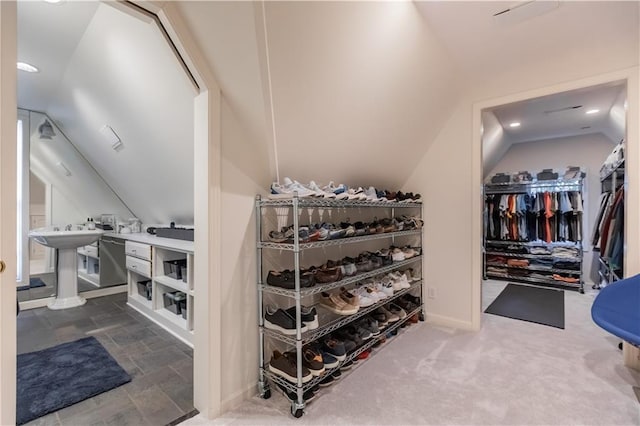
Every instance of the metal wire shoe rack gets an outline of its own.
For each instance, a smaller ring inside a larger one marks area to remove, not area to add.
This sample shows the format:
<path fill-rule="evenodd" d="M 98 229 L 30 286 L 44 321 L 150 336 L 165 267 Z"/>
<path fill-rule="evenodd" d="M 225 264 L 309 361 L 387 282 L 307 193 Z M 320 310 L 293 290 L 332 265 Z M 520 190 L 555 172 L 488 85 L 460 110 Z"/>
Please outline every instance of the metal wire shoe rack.
<path fill-rule="evenodd" d="M 371 348 L 386 335 L 393 333 L 414 315 L 419 315 L 420 320 L 424 320 L 423 287 L 422 279 L 413 282 L 410 287 L 397 291 L 391 296 L 368 307 L 361 307 L 356 314 L 344 316 L 329 315 L 316 303 L 311 303 L 318 311 L 320 326 L 312 331 L 302 332 L 301 309 L 303 299 L 313 299 L 313 296 L 330 290 L 353 285 L 383 274 L 412 267 L 421 270 L 422 254 L 366 272 L 360 272 L 353 276 L 346 276 L 338 281 L 305 288 L 300 287 L 301 253 L 307 250 L 342 246 L 379 240 L 390 240 L 392 245 L 396 245 L 396 239 L 412 237 L 422 246 L 422 228 L 303 243 L 299 237 L 300 217 L 303 212 L 314 211 L 329 215 L 333 212 L 347 212 L 361 214 L 382 209 L 394 218 L 399 209 L 422 219 L 422 204 L 411 202 L 376 202 L 311 198 L 298 198 L 295 193 L 293 199 L 269 200 L 256 196 L 257 266 L 259 337 L 259 393 L 265 400 L 271 397 L 271 384 L 276 384 L 284 391 L 290 392 L 296 396 L 291 402 L 291 414 L 297 418 L 303 415 L 306 404 L 304 394 L 345 364 L 356 359 L 363 352 Z M 373 337 L 347 355 L 338 367 L 328 369 L 321 375 L 303 384 L 303 347 L 359 319 L 410 292 L 419 294 L 420 303 L 402 319 L 385 328 L 379 337 Z M 277 331 L 265 328 L 265 295 L 281 297 L 284 301 L 295 301 L 295 335 L 286 335 Z M 267 284 L 263 280 L 266 272 L 263 268 L 265 249 L 273 251 L 276 260 L 285 258 L 288 251 L 293 257 L 292 269 L 295 274 L 295 288 L 291 290 Z M 268 370 L 269 359 L 265 359 L 265 345 L 266 341 L 285 346 L 296 352 L 297 382 L 293 383 Z M 267 209 L 275 209 L 281 221 L 293 221 L 293 243 L 281 243 L 266 241 L 264 233 L 264 223 Z"/>

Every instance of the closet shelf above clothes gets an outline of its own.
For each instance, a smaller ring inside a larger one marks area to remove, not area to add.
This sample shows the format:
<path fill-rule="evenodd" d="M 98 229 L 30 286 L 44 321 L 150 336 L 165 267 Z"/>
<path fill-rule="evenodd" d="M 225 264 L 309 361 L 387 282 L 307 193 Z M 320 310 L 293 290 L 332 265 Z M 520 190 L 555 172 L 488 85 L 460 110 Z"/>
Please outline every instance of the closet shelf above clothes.
<path fill-rule="evenodd" d="M 582 178 L 577 178 L 568 180 L 562 179 L 547 181 L 537 181 L 526 183 L 515 183 L 511 182 L 507 183 L 494 183 L 485 185 L 485 194 L 521 193 L 543 192 L 547 191 L 551 192 L 568 191 L 581 191 L 582 187 Z"/>
<path fill-rule="evenodd" d="M 551 268 L 543 266 L 532 265 L 526 266 L 513 266 L 506 264 L 491 262 L 487 262 L 487 266 L 491 266 L 500 267 L 511 269 L 523 269 L 535 271 L 563 274 L 571 274 L 573 275 L 582 273 L 578 270 L 559 269 L 557 268 Z"/>
<path fill-rule="evenodd" d="M 600 182 L 604 182 L 611 178 L 615 175 L 622 176 L 624 176 L 625 172 L 625 163 L 624 159 L 612 167 L 612 169 L 605 173 L 606 174 L 601 175 Z"/>

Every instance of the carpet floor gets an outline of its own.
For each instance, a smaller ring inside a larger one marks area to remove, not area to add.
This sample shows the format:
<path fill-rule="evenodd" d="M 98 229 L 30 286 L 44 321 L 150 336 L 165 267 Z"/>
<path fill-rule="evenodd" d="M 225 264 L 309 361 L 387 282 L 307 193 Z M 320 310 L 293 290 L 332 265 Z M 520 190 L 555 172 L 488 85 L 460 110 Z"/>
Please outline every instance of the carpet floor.
<path fill-rule="evenodd" d="M 309 404 L 303 417 L 295 420 L 289 413 L 290 404 L 277 390 L 269 401 L 254 397 L 214 421 L 207 421 L 200 415 L 186 421 L 183 425 L 264 425 L 316 425 L 341 424 L 406 425 L 640 425 L 640 406 L 632 388 L 640 385 L 640 374 L 623 366 L 617 339 L 596 326 L 590 318 L 590 308 L 594 295 L 567 291 L 565 297 L 565 330 L 483 313 L 482 329 L 478 333 L 456 330 L 422 323 L 410 327 L 377 353 L 333 386 L 322 389 L 318 397 Z M 506 286 L 506 282 L 488 281 L 483 284 L 483 311 Z"/>

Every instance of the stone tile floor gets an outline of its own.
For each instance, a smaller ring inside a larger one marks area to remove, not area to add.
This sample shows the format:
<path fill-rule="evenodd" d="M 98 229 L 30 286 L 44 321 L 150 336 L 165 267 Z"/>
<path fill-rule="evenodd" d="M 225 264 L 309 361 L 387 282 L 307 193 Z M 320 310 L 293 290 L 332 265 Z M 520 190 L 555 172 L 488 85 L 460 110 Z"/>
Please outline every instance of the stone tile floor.
<path fill-rule="evenodd" d="M 17 292 L 17 297 L 20 302 L 31 300 L 33 300 L 55 296 L 57 289 L 56 278 L 55 273 L 45 273 L 41 274 L 33 274 L 29 276 L 32 278 L 38 277 L 45 283 L 45 287 L 38 287 L 20 291 Z M 99 288 L 80 278 L 78 278 L 78 292 L 81 293 L 87 291 L 95 290 Z"/>
<path fill-rule="evenodd" d="M 27 423 L 34 425 L 165 425 L 193 410 L 193 350 L 186 345 L 133 309 L 126 305 L 126 292 L 115 295 L 91 299 L 82 307 L 57 311 L 41 308 L 21 312 L 17 319 L 18 353 L 32 352 L 91 335 L 97 338 L 109 352 L 132 377 L 132 382 Z"/>

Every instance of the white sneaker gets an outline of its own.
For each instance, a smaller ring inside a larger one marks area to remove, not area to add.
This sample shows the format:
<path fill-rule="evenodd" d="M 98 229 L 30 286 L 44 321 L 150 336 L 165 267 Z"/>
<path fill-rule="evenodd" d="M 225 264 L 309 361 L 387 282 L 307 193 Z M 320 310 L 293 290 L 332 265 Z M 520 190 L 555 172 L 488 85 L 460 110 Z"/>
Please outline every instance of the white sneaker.
<path fill-rule="evenodd" d="M 381 200 L 377 197 L 376 191 L 374 187 L 370 186 L 367 190 L 364 191 L 366 196 L 367 201 L 371 201 L 376 202 Z"/>
<path fill-rule="evenodd" d="M 393 283 L 391 280 L 384 279 L 383 281 L 380 281 L 376 283 L 377 289 L 381 292 L 387 297 L 389 297 L 393 296 L 394 292 L 394 288 Z"/>
<path fill-rule="evenodd" d="M 404 261 L 405 259 L 405 255 L 403 251 L 399 248 L 394 248 L 392 251 L 392 257 L 393 261 Z"/>
<path fill-rule="evenodd" d="M 349 201 L 350 200 L 358 200 L 363 201 L 367 199 L 367 197 L 364 192 L 364 190 L 360 187 L 356 188 L 358 189 L 349 188 L 347 191 Z"/>
<path fill-rule="evenodd" d="M 376 284 L 372 282 L 368 282 L 361 284 L 360 288 L 364 288 L 370 298 L 376 303 L 379 301 L 388 298 L 386 297 L 388 296 L 378 289 Z"/>
<path fill-rule="evenodd" d="M 403 289 L 402 283 L 400 281 L 397 277 L 390 273 L 391 274 L 388 274 L 386 278 L 392 285 L 395 292 L 399 291 Z"/>
<path fill-rule="evenodd" d="M 352 291 L 352 293 L 358 296 L 359 304 L 360 308 L 371 306 L 377 302 L 377 297 L 373 296 L 371 292 L 365 287 L 360 287 Z"/>
<path fill-rule="evenodd" d="M 335 199 L 337 195 L 333 192 L 328 192 L 322 189 L 313 181 L 311 181 L 308 186 L 308 188 L 316 193 L 316 196 L 326 198 L 331 198 Z"/>
<path fill-rule="evenodd" d="M 394 281 L 394 285 L 398 285 L 399 289 L 403 289 L 410 288 L 411 286 L 409 280 L 405 274 L 398 271 L 393 271 L 395 272 L 390 273 L 390 278 Z"/>
<path fill-rule="evenodd" d="M 348 196 L 347 189 L 346 185 L 342 184 L 335 186 L 333 181 L 331 181 L 328 185 L 322 188 L 325 192 L 335 193 L 334 194 L 338 200 L 343 200 L 348 199 Z"/>
<path fill-rule="evenodd" d="M 288 199 L 293 197 L 295 191 L 298 193 L 298 197 L 302 198 L 314 196 L 316 192 L 311 191 L 300 184 L 296 182 L 291 181 L 288 177 L 285 177 L 282 185 L 276 182 L 272 183 L 271 190 L 271 194 L 269 194 L 268 198 L 273 199 Z"/>

